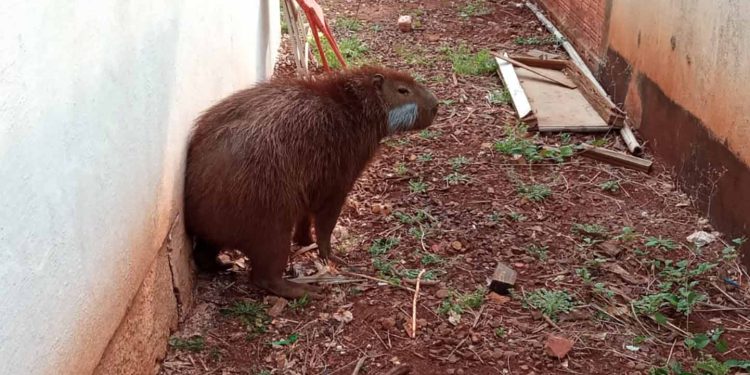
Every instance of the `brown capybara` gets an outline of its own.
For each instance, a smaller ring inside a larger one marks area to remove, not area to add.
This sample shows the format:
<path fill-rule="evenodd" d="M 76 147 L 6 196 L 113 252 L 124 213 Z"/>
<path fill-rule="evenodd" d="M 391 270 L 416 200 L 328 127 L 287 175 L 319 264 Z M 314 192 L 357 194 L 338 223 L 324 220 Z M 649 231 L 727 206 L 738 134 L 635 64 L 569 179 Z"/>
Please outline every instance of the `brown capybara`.
<path fill-rule="evenodd" d="M 185 215 L 188 232 L 196 239 L 195 262 L 203 270 L 221 269 L 216 257 L 222 248 L 240 249 L 251 261 L 251 278 L 254 284 L 276 295 L 288 298 L 298 298 L 306 294 L 320 296 L 318 287 L 291 282 L 282 277 L 288 261 L 293 229 L 295 242 L 304 245 L 312 243 L 310 224 L 314 223 L 320 258 L 329 259 L 331 235 L 347 195 L 385 136 L 425 128 L 433 122 L 438 110 L 438 100 L 433 94 L 405 73 L 379 67 L 364 67 L 329 73 L 321 76 L 295 79 L 274 79 L 235 93 L 216 104 L 198 118 L 190 140 L 187 159 L 185 187 Z"/>

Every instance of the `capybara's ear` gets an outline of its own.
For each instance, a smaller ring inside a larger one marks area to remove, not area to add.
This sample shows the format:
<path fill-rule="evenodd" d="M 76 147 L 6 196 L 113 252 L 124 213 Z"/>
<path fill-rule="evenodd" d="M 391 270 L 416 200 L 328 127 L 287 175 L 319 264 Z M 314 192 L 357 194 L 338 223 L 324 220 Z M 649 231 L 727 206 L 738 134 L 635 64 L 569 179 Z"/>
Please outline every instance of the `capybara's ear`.
<path fill-rule="evenodd" d="M 383 84 L 384 80 L 384 76 L 383 75 L 378 73 L 374 75 L 372 81 L 375 87 L 379 89 L 382 89 Z"/>

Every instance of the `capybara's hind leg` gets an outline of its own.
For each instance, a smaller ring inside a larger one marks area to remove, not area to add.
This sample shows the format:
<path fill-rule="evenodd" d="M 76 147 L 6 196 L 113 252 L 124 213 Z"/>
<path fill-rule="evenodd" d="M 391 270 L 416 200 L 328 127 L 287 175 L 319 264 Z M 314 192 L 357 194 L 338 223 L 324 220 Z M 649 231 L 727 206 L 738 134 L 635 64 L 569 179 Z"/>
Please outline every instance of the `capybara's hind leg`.
<path fill-rule="evenodd" d="M 329 259 L 341 264 L 346 264 L 345 262 L 331 253 L 331 236 L 334 228 L 339 216 L 346 197 L 342 196 L 331 200 L 320 210 L 315 213 L 314 221 L 317 239 L 318 249 L 320 258 L 328 260 Z"/>
<path fill-rule="evenodd" d="M 292 282 L 283 278 L 283 273 L 286 267 L 290 253 L 289 239 L 290 235 L 289 231 L 273 231 L 265 234 L 263 241 L 253 243 L 251 249 L 246 250 L 246 253 L 250 254 L 251 262 L 251 278 L 253 283 L 257 286 L 275 295 L 289 299 L 295 299 L 300 298 L 306 295 L 316 298 L 322 297 L 319 288 L 309 285 L 301 284 Z"/>
<path fill-rule="evenodd" d="M 299 219 L 295 226 L 293 240 L 295 244 L 302 246 L 307 246 L 313 243 L 311 232 L 311 223 L 309 214 L 305 214 L 302 218 Z"/>
<path fill-rule="evenodd" d="M 193 250 L 194 260 L 199 271 L 210 273 L 227 270 L 231 268 L 231 264 L 226 265 L 221 263 L 218 259 L 218 256 L 222 248 L 199 238 L 195 238 L 195 246 Z"/>

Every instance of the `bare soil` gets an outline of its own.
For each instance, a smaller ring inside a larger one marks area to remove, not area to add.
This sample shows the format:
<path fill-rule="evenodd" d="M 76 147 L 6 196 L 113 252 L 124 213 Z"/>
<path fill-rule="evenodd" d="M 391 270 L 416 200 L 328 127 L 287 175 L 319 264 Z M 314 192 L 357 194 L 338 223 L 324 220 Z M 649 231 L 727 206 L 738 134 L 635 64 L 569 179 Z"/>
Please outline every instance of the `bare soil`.
<path fill-rule="evenodd" d="M 713 231 L 657 158 L 650 174 L 615 167 L 575 155 L 562 161 L 531 162 L 497 152 L 493 146 L 516 121 L 511 104 L 490 104 L 487 92 L 503 89 L 498 74 L 467 76 L 454 74 L 443 49 L 465 43 L 470 49 L 518 52 L 538 49 L 565 55 L 556 44 L 526 45 L 518 42 L 549 38 L 531 11 L 511 1 L 484 2 L 489 14 L 460 17 L 468 2 L 457 1 L 371 1 L 329 0 L 321 2 L 332 24 L 344 17 L 361 21 L 359 31 L 335 26 L 336 38 L 357 37 L 368 45 L 370 61 L 410 71 L 424 81 L 445 103 L 431 133 L 409 134 L 386 140 L 379 155 L 356 184 L 335 231 L 336 251 L 350 264 L 337 272 L 352 282 L 328 286 L 327 299 L 287 305 L 278 315 L 258 324 L 266 328 L 259 333 L 256 325 L 226 311 L 241 302 L 269 309 L 277 301 L 250 284 L 246 276 L 251 265 L 239 259 L 233 272 L 199 276 L 194 314 L 181 326 L 162 366 L 161 374 L 384 374 L 399 366 L 408 366 L 413 374 L 644 374 L 671 361 L 679 361 L 687 370 L 710 355 L 719 360 L 750 358 L 750 278 L 723 250 L 732 243 L 723 237 L 697 250 L 685 237 L 698 230 Z M 687 260 L 689 270 L 704 262 L 716 265 L 705 273 L 689 279 L 699 282 L 692 289 L 705 297 L 688 316 L 667 305 L 660 309 L 670 324 L 658 324 L 646 314 L 636 314 L 630 302 L 658 291 L 665 281 L 664 260 Z M 452 294 L 468 294 L 485 287 L 499 261 L 519 272 L 515 287 L 509 299 L 480 290 L 479 303 L 463 305 L 459 320 L 440 311 Z M 576 308 L 550 317 L 528 305 L 527 297 L 540 289 L 567 292 Z M 722 326 L 728 350 L 720 354 L 713 342 L 701 350 L 686 348 L 684 338 Z M 419 286 L 416 338 L 410 338 L 414 282 L 406 280 L 423 267 L 433 278 Z M 572 339 L 573 349 L 562 360 L 548 355 L 544 346 L 549 334 Z M 317 271 L 314 250 L 291 259 L 290 272 L 306 275 Z M 616 134 L 585 136 L 572 134 L 570 143 L 597 139 L 611 149 L 624 149 Z M 517 191 L 523 185 L 547 185 L 552 194 L 537 203 Z M 399 33 L 396 22 L 399 14 L 411 14 L 418 22 L 416 31 Z M 291 75 L 294 69 L 286 46 L 276 75 Z M 541 136 L 534 141 L 556 147 L 566 142 L 561 135 Z M 204 341 L 191 351 L 178 343 L 199 335 Z M 618 181 L 620 189 L 613 192 L 601 188 L 607 181 Z M 399 213 L 415 216 L 422 210 L 431 217 L 416 222 Z M 371 247 L 391 238 L 399 240 L 393 247 Z M 633 234 L 621 236 L 625 227 L 633 228 Z M 585 224 L 595 233 L 580 232 Z M 391 284 L 370 279 L 390 278 Z"/>

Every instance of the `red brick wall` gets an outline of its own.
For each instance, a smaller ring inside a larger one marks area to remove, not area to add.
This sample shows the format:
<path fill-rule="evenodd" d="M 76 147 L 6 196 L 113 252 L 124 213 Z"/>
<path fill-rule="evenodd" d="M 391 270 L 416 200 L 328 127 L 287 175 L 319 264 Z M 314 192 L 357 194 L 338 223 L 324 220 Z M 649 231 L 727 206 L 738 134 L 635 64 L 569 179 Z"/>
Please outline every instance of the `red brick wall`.
<path fill-rule="evenodd" d="M 607 22 L 607 0 L 539 0 L 547 15 L 576 48 L 578 52 L 596 75 L 606 54 L 605 40 L 608 27 Z"/>

